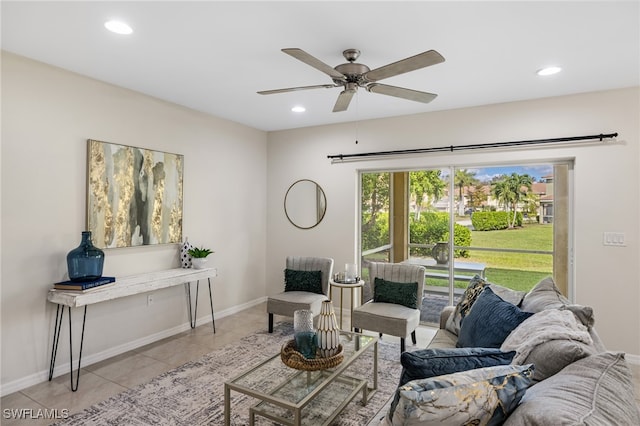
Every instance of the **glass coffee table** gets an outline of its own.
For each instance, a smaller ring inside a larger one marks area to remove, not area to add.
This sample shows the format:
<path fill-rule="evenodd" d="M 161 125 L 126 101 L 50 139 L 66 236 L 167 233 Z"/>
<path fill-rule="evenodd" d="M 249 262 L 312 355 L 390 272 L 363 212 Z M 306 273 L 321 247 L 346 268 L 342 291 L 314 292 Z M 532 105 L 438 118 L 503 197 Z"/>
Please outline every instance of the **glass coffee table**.
<path fill-rule="evenodd" d="M 362 393 L 362 404 L 366 405 L 377 389 L 378 367 L 378 337 L 342 331 L 340 339 L 344 352 L 344 361 L 334 368 L 316 371 L 306 371 L 290 368 L 282 362 L 279 351 L 266 360 L 224 383 L 225 425 L 229 426 L 231 418 L 231 390 L 256 398 L 259 401 L 249 408 L 249 425 L 254 425 L 256 415 L 262 416 L 280 424 L 296 426 L 305 425 L 329 425 L 357 394 Z M 371 368 L 367 368 L 356 361 L 369 351 L 373 359 Z"/>

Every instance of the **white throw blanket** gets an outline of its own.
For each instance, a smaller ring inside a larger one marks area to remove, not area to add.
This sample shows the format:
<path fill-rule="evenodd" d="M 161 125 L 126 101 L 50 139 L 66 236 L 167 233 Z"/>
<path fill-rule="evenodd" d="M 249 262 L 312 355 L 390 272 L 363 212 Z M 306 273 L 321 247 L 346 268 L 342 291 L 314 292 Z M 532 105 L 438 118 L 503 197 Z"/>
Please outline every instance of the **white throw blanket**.
<path fill-rule="evenodd" d="M 572 312 L 568 310 L 548 309 L 537 313 L 528 318 L 512 331 L 503 343 L 500 349 L 503 351 L 517 351 L 511 364 L 523 364 L 532 350 L 537 346 L 545 342 L 553 340 L 575 340 L 590 345 L 593 343 L 586 327 L 578 322 Z"/>

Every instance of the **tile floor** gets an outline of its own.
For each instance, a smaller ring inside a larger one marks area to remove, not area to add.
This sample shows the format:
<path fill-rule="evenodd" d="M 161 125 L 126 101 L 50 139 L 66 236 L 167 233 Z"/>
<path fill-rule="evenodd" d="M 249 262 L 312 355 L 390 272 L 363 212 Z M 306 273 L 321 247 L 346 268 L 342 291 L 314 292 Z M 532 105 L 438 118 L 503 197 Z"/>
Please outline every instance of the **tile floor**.
<path fill-rule="evenodd" d="M 33 414 L 44 409 L 57 409 L 60 414 L 64 409 L 72 414 L 130 388 L 146 382 L 156 376 L 223 346 L 234 342 L 245 336 L 267 328 L 266 302 L 236 314 L 216 319 L 216 334 L 212 332 L 211 323 L 201 324 L 196 328 L 97 363 L 82 368 L 78 392 L 71 392 L 69 374 L 58 376 L 51 381 L 38 384 L 2 398 L 1 405 L 3 412 L 0 422 L 3 426 L 24 425 L 47 425 L 52 422 L 47 419 L 5 419 L 5 409 L 31 409 Z M 434 334 L 433 328 L 423 327 L 417 333 L 419 347 L 426 346 Z M 349 315 L 345 311 L 343 327 L 349 327 Z M 389 336 L 384 336 L 385 341 L 399 340 Z M 288 319 L 276 316 L 275 321 Z M 411 348 L 411 342 L 408 338 L 407 345 Z"/>
<path fill-rule="evenodd" d="M 32 426 L 49 424 L 53 421 L 46 419 L 22 419 L 6 418 L 6 409 L 31 409 L 33 413 L 46 409 L 56 409 L 60 413 L 67 409 L 70 415 L 118 393 L 146 382 L 156 376 L 257 331 L 266 330 L 267 323 L 266 304 L 260 304 L 244 311 L 216 320 L 216 331 L 214 335 L 210 323 L 200 325 L 196 328 L 83 368 L 81 373 L 79 391 L 70 392 L 69 374 L 66 374 L 1 398 L 2 415 L 0 422 L 3 426 L 24 425 Z M 432 327 L 420 327 L 417 331 L 418 347 L 426 347 L 435 332 Z M 636 396 L 640 396 L 640 365 L 631 365 L 635 380 Z M 345 312 L 343 327 L 349 327 L 349 316 Z M 383 339 L 387 341 L 399 341 L 399 339 L 385 335 Z M 407 339 L 407 350 L 412 347 L 411 340 Z M 287 320 L 283 317 L 276 317 L 274 321 Z"/>

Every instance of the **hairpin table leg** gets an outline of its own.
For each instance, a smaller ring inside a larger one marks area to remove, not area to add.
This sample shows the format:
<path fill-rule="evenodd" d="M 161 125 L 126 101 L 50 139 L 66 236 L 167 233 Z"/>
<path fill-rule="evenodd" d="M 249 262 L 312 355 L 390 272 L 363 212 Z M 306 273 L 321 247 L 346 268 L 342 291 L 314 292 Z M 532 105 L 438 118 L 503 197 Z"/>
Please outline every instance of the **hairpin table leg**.
<path fill-rule="evenodd" d="M 73 356 L 72 333 L 71 307 L 68 307 L 69 325 L 69 337 L 70 359 L 70 379 L 71 389 L 74 393 L 78 389 L 81 366 L 82 353 L 86 320 L 87 306 L 85 306 L 84 310 L 80 346 L 78 360 L 78 366 L 74 385 L 73 368 Z M 56 312 L 56 318 L 54 326 L 54 334 L 53 338 L 51 359 L 49 373 L 49 381 L 52 380 L 54 371 L 62 322 L 64 314 L 64 305 L 58 304 Z"/>
<path fill-rule="evenodd" d="M 192 314 L 191 289 L 191 283 L 189 282 L 187 283 L 188 297 L 188 305 L 190 325 L 193 330 L 196 327 L 197 317 L 198 293 L 199 295 L 199 279 L 197 282 L 195 300 L 195 309 Z"/>
<path fill-rule="evenodd" d="M 74 387 L 73 374 L 73 367 L 72 344 L 71 319 L 71 307 L 68 307 L 69 313 L 69 331 L 70 353 L 70 371 L 71 389 L 74 393 L 78 389 L 81 366 L 82 350 L 83 346 L 85 326 L 86 322 L 86 317 L 87 307 L 85 304 L 84 310 L 82 330 L 81 334 L 81 338 L 78 361 L 78 366 L 75 384 Z"/>
<path fill-rule="evenodd" d="M 199 292 L 199 279 L 197 282 L 195 300 L 195 308 L 192 313 L 192 307 L 190 285 L 192 283 L 187 283 L 188 287 L 188 298 L 189 316 L 190 324 L 192 329 L 196 327 L 197 319 L 197 311 Z M 206 278 L 208 279 L 208 285 L 211 311 L 212 315 L 212 321 L 214 333 L 216 332 L 215 325 L 214 308 L 213 310 L 212 294 L 211 283 L 210 278 Z"/>
<path fill-rule="evenodd" d="M 64 305 L 57 304 L 55 324 L 54 325 L 54 330 L 52 346 L 52 350 L 50 362 L 49 376 L 48 380 L 51 381 L 53 377 L 54 369 L 56 360 L 58 344 L 60 335 L 60 331 L 64 312 Z"/>
<path fill-rule="evenodd" d="M 211 282 L 209 277 L 208 279 L 208 283 L 210 300 L 210 304 L 212 317 L 212 321 L 214 333 L 214 335 L 216 331 L 215 324 L 214 310 L 213 307 L 212 297 Z"/>

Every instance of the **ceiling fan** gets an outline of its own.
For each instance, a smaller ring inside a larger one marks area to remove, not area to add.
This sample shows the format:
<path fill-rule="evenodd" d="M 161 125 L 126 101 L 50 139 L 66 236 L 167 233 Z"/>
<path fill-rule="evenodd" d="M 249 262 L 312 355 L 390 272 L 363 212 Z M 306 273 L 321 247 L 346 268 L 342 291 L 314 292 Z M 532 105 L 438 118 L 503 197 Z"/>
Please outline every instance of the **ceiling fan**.
<path fill-rule="evenodd" d="M 337 66 L 333 68 L 299 48 L 285 48 L 283 52 L 309 65 L 330 76 L 335 84 L 327 84 L 260 91 L 256 93 L 264 95 L 311 89 L 343 87 L 344 89 L 339 95 L 332 112 L 346 111 L 353 96 L 359 87 L 364 87 L 367 91 L 424 103 L 429 103 L 438 96 L 436 94 L 377 83 L 377 81 L 440 63 L 445 61 L 444 57 L 434 50 L 430 50 L 372 70 L 366 65 L 359 63 L 355 63 L 361 52 L 357 49 L 348 49 L 343 51 L 343 55 L 348 62 Z"/>

